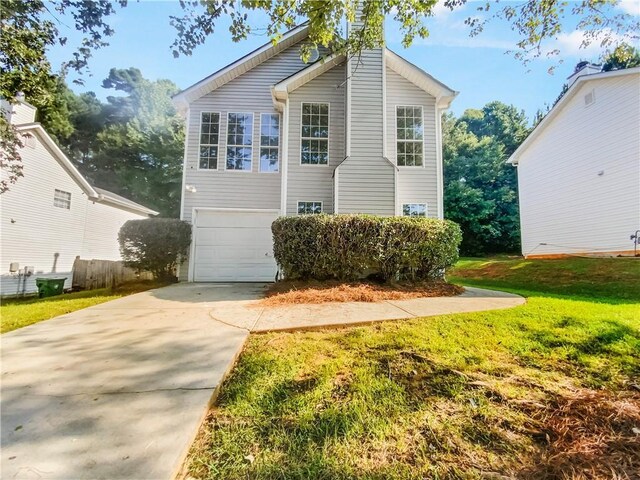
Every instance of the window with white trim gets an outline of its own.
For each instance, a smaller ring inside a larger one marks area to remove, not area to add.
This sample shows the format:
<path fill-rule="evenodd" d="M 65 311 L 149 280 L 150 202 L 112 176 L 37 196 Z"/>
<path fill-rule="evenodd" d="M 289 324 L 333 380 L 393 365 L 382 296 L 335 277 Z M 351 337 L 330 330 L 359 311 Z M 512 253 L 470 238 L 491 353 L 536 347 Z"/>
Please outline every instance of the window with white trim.
<path fill-rule="evenodd" d="M 396 127 L 397 149 L 397 166 L 423 166 L 423 141 L 424 137 L 423 124 L 423 110 L 421 106 L 396 106 Z"/>
<path fill-rule="evenodd" d="M 72 193 L 56 189 L 54 191 L 54 199 L 53 206 L 65 209 L 70 209 L 71 199 L 71 194 Z"/>
<path fill-rule="evenodd" d="M 260 172 L 278 172 L 279 168 L 279 149 L 280 127 L 280 118 L 278 114 L 261 114 L 260 139 Z"/>
<path fill-rule="evenodd" d="M 427 205 L 423 203 L 409 203 L 407 204 L 403 204 L 403 216 L 420 217 L 427 217 Z"/>
<path fill-rule="evenodd" d="M 318 201 L 299 201 L 297 207 L 297 211 L 299 215 L 312 214 L 318 214 L 322 213 L 322 202 Z"/>
<path fill-rule="evenodd" d="M 226 168 L 228 170 L 251 171 L 252 167 L 253 113 L 228 113 L 227 133 Z"/>
<path fill-rule="evenodd" d="M 301 164 L 306 165 L 327 165 L 329 160 L 329 103 L 302 103 L 301 132 Z"/>
<path fill-rule="evenodd" d="M 201 112 L 199 162 L 199 169 L 217 169 L 219 137 L 220 114 L 212 112 Z"/>

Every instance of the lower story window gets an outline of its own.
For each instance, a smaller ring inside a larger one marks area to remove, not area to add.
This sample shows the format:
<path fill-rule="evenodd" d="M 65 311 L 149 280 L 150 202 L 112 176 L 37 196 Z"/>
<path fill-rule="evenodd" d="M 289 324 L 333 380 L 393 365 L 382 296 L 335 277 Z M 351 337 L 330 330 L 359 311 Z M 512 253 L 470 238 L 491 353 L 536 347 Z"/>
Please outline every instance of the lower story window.
<path fill-rule="evenodd" d="M 322 213 L 322 202 L 316 201 L 306 202 L 308 201 L 302 201 L 298 202 L 298 206 L 297 210 L 299 215 L 310 214 L 318 214 Z"/>
<path fill-rule="evenodd" d="M 420 217 L 427 217 L 427 205 L 423 203 L 411 203 L 409 204 L 403 204 L 403 216 Z"/>
<path fill-rule="evenodd" d="M 54 195 L 54 206 L 65 209 L 70 209 L 71 197 L 71 193 L 56 189 L 55 188 Z"/>

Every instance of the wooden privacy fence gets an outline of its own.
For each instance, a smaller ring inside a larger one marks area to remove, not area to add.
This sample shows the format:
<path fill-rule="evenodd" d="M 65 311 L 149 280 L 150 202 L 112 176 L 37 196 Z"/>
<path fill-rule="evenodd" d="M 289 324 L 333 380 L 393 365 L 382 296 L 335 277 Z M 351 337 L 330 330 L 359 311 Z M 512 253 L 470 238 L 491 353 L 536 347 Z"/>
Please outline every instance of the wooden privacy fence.
<path fill-rule="evenodd" d="M 114 287 L 126 283 L 139 280 L 149 280 L 154 278 L 151 272 L 139 272 L 126 266 L 120 261 L 98 260 L 94 259 L 90 260 L 84 260 L 76 258 L 73 265 L 72 286 L 75 289 L 92 289 L 110 287 Z"/>

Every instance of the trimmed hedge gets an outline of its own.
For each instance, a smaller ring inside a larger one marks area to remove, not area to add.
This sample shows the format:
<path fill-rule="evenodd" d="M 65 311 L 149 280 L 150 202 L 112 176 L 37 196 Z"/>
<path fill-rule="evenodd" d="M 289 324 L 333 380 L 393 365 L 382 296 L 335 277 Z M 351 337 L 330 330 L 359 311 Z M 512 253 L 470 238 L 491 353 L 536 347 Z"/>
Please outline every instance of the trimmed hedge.
<path fill-rule="evenodd" d="M 368 276 L 375 276 L 384 281 L 403 280 L 421 280 L 441 278 L 445 269 L 453 265 L 458 259 L 458 248 L 462 238 L 461 230 L 456 223 L 446 220 L 411 217 L 383 217 L 367 215 L 321 215 L 279 217 L 272 225 L 275 258 L 286 279 L 327 279 L 354 280 Z"/>
<path fill-rule="evenodd" d="M 176 265 L 186 257 L 191 241 L 191 225 L 184 221 L 168 218 L 146 218 L 148 219 L 130 220 L 124 223 L 119 232 L 118 237 L 122 257 L 126 266 L 137 269 L 151 271 L 157 279 L 175 279 Z"/>

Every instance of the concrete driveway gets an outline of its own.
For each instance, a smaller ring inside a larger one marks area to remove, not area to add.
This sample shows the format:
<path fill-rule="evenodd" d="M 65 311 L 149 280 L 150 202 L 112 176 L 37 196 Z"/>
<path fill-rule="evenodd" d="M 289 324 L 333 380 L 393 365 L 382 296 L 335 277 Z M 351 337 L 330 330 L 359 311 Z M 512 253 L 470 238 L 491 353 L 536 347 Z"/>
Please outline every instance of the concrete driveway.
<path fill-rule="evenodd" d="M 182 284 L 138 294 L 82 310 L 5 334 L 0 337 L 2 363 L 0 401 L 1 425 L 1 478 L 6 479 L 20 478 L 93 479 L 168 479 L 176 472 L 226 371 L 231 368 L 248 335 L 248 331 L 216 321 L 209 314 L 213 307 L 225 302 L 256 299 L 262 291 L 263 285 L 212 285 Z"/>

